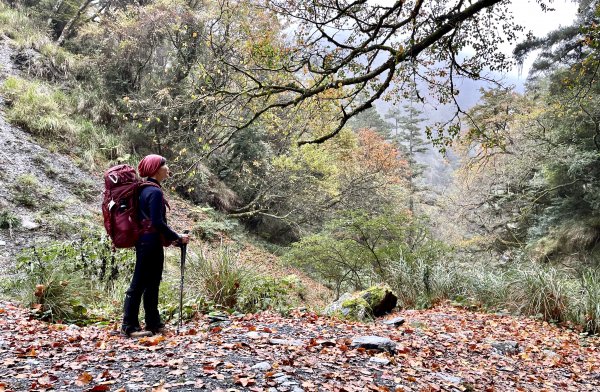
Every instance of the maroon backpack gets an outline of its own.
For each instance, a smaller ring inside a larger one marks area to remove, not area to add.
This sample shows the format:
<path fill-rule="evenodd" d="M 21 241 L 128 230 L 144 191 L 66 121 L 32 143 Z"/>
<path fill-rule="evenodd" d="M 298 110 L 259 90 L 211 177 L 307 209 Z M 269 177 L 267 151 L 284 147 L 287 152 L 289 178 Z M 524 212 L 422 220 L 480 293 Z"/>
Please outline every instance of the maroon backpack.
<path fill-rule="evenodd" d="M 125 164 L 113 166 L 104 173 L 105 187 L 102 205 L 102 209 L 105 229 L 112 241 L 115 248 L 125 248 L 134 247 L 142 231 L 142 224 L 138 216 L 138 203 L 139 193 L 144 186 L 159 186 L 151 182 L 141 180 L 138 176 L 134 168 Z"/>

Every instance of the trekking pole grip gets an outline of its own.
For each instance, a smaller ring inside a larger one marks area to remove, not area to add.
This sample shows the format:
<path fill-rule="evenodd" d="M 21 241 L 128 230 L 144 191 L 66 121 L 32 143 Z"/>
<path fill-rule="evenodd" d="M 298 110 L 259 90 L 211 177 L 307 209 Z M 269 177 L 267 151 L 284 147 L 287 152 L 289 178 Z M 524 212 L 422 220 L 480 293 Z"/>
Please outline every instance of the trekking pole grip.
<path fill-rule="evenodd" d="M 182 234 L 186 235 L 189 234 L 190 231 L 187 229 L 185 230 L 183 230 Z M 180 246 L 183 248 L 181 249 L 185 249 L 187 246 L 187 244 L 183 244 L 183 242 Z"/>

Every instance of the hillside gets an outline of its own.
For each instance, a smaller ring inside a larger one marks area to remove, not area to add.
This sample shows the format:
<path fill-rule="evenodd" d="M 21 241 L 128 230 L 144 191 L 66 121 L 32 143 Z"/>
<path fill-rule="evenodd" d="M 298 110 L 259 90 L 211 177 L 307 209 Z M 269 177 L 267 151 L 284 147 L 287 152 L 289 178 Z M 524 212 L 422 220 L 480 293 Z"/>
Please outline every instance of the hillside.
<path fill-rule="evenodd" d="M 100 204 L 101 178 L 97 173 L 89 173 L 78 167 L 69 156 L 51 151 L 25 131 L 8 123 L 3 115 L 5 103 L 0 93 L 0 169 L 0 249 L 0 264 L 2 271 L 6 271 L 8 264 L 20 250 L 39 241 L 64 238 L 78 229 L 81 222 L 93 222 L 98 220 L 98 208 Z M 19 73 L 10 57 L 15 53 L 11 47 L 11 40 L 3 35 L 0 39 L 0 83 L 4 82 L 7 76 Z"/>
<path fill-rule="evenodd" d="M 103 229 L 100 208 L 103 183 L 101 170 L 91 171 L 82 166 L 80 158 L 51 150 L 52 143 L 34 137 L 24 130 L 7 122 L 4 115 L 5 101 L 0 93 L 0 143 L 3 147 L 0 152 L 0 277 L 13 269 L 16 255 L 22 250 L 35 245 L 40 246 L 51 241 L 76 239 L 85 228 L 100 233 Z M 328 290 L 298 270 L 283 265 L 277 257 L 251 244 L 235 243 L 240 249 L 240 261 L 250 270 L 278 278 L 292 274 L 298 276 L 307 288 L 305 301 L 313 306 L 321 306 L 329 295 Z M 173 210 L 168 219 L 175 230 L 192 229 L 207 216 L 193 205 L 174 194 L 166 192 Z M 15 55 L 14 42 L 6 36 L 0 36 L 0 83 L 4 82 L 8 76 L 21 74 L 13 59 Z M 190 258 L 200 253 L 200 249 L 218 246 L 221 241 L 232 243 L 226 234 L 222 233 L 207 240 L 195 239 L 189 247 Z M 178 259 L 178 251 L 173 249 L 168 252 L 169 259 L 176 263 Z M 168 268 L 166 273 L 179 274 L 178 267 Z"/>

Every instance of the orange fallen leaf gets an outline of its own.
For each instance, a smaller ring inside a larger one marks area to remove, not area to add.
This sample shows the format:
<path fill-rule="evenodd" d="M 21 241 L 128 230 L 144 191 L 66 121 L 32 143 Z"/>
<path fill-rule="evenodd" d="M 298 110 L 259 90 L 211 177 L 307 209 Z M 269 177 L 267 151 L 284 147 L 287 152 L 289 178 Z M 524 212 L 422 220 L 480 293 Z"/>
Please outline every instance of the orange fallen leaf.
<path fill-rule="evenodd" d="M 141 338 L 139 341 L 140 344 L 146 346 L 155 346 L 165 340 L 165 337 L 161 335 L 157 335 L 159 336 Z"/>
<path fill-rule="evenodd" d="M 76 385 L 79 386 L 83 386 L 88 384 L 93 380 L 93 376 L 89 373 L 87 372 L 83 372 L 85 373 L 80 374 L 75 382 Z"/>

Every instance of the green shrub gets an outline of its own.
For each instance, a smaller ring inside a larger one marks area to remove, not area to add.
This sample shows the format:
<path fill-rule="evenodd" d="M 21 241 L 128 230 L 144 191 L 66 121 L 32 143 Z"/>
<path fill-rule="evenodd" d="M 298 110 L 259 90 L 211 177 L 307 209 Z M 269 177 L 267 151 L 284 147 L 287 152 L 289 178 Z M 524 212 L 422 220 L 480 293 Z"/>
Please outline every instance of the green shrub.
<path fill-rule="evenodd" d="M 48 194 L 49 191 L 41 188 L 41 185 L 36 177 L 29 174 L 18 176 L 13 186 L 14 193 L 14 201 L 23 206 L 32 208 L 37 206 L 40 199 Z"/>
<path fill-rule="evenodd" d="M 253 279 L 248 279 L 244 280 L 242 290 L 238 297 L 236 308 L 240 311 L 253 313 L 259 311 L 271 309 L 281 313 L 286 313 L 291 309 L 298 306 L 304 298 L 306 293 L 306 289 L 296 275 L 289 275 L 283 278 L 275 278 L 267 276 L 258 276 Z"/>
<path fill-rule="evenodd" d="M 197 211 L 206 214 L 206 218 L 197 223 L 192 230 L 192 234 L 196 237 L 207 240 L 212 240 L 220 238 L 225 234 L 231 234 L 238 226 L 238 220 L 229 219 L 223 214 L 216 211 L 210 207 L 205 208 L 196 208 Z"/>
<path fill-rule="evenodd" d="M 412 285 L 406 290 L 413 291 L 406 298 L 407 303 L 413 304 L 418 292 L 432 286 L 426 281 L 422 281 L 429 275 L 432 262 L 443 257 L 446 251 L 442 243 L 433 239 L 421 222 L 416 221 L 404 213 L 388 213 L 376 214 L 363 211 L 344 211 L 339 218 L 331 221 L 321 233 L 308 236 L 293 245 L 285 257 L 287 261 L 303 269 L 335 290 L 338 297 L 344 291 L 361 290 L 374 284 L 382 282 L 388 283 L 394 289 L 405 284 Z"/>
<path fill-rule="evenodd" d="M 14 298 L 19 298 L 23 304 L 31 307 L 37 317 L 52 321 L 60 320 L 69 322 L 84 323 L 107 312 L 111 314 L 120 312 L 120 303 L 109 300 L 116 290 L 121 297 L 123 283 L 133 272 L 133 257 L 130 251 L 111 252 L 111 243 L 105 238 L 92 233 L 73 241 L 48 243 L 25 249 L 18 257 L 11 279 L 2 283 L 2 290 Z"/>
<path fill-rule="evenodd" d="M 9 229 L 11 230 L 17 228 L 21 223 L 21 219 L 15 214 L 10 211 L 4 210 L 0 210 L 0 229 Z"/>

